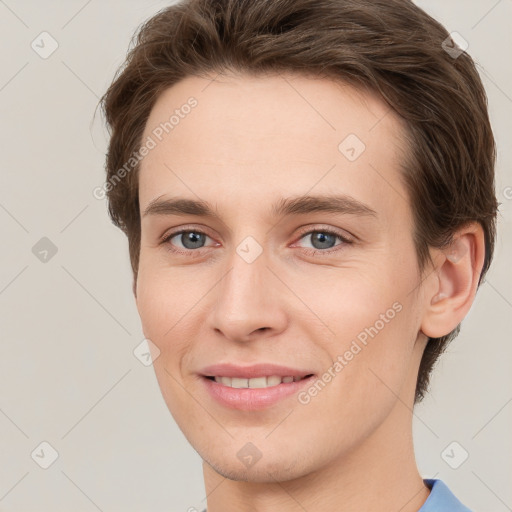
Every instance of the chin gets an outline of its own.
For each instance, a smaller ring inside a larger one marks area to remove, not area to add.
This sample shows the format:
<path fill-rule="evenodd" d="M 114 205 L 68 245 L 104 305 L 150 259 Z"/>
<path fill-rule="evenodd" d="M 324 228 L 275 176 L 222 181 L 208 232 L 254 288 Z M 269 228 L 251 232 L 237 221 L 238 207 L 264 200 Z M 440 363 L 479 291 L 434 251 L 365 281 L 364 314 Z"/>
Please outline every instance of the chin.
<path fill-rule="evenodd" d="M 298 478 L 307 475 L 309 472 L 306 468 L 297 466 L 297 461 L 281 459 L 275 460 L 264 460 L 264 456 L 253 465 L 247 468 L 236 456 L 230 460 L 226 460 L 225 454 L 221 454 L 217 457 L 206 457 L 200 454 L 203 460 L 220 475 L 230 480 L 259 483 L 270 483 L 281 482 Z"/>

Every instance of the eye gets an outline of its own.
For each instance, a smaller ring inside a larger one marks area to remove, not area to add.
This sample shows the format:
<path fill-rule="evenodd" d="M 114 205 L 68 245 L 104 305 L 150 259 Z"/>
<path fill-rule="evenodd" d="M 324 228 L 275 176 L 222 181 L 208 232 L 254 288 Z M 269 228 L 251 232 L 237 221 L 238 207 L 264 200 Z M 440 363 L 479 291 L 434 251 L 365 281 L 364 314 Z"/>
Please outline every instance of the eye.
<path fill-rule="evenodd" d="M 300 240 L 309 238 L 312 245 L 312 249 L 306 248 L 308 253 L 315 255 L 320 254 L 327 255 L 344 249 L 346 245 L 354 243 L 341 233 L 330 228 L 318 228 L 313 230 L 305 231 L 300 235 Z M 182 229 L 163 236 L 161 243 L 167 245 L 170 252 L 189 255 L 200 255 L 201 251 L 197 250 L 207 247 L 205 244 L 206 239 L 211 239 L 206 233 L 198 229 Z M 342 242 L 336 245 L 336 240 L 340 240 Z"/>
<path fill-rule="evenodd" d="M 318 229 L 306 231 L 302 234 L 300 239 L 309 239 L 313 249 L 307 252 L 314 254 L 332 254 L 332 253 L 343 249 L 345 245 L 354 243 L 338 231 L 328 228 L 316 228 Z M 336 244 L 337 239 L 342 243 Z M 332 250 L 335 247 L 339 247 Z"/>
<path fill-rule="evenodd" d="M 169 251 L 185 254 L 189 254 L 195 250 L 203 248 L 205 241 L 210 238 L 207 234 L 200 230 L 194 229 L 183 229 L 164 236 L 162 243 L 169 245 Z M 177 239 L 174 242 L 173 239 Z"/>

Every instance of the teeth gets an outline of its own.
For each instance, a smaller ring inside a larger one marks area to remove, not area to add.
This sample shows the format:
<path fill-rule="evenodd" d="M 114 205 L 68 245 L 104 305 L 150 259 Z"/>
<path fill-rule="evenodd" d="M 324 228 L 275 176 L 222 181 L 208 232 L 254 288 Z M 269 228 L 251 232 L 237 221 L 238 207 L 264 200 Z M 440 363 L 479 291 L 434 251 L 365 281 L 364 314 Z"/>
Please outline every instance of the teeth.
<path fill-rule="evenodd" d="M 270 376 L 266 378 L 267 380 L 267 386 L 273 386 L 281 384 L 282 380 L 280 376 Z"/>
<path fill-rule="evenodd" d="M 231 387 L 236 388 L 245 388 L 249 387 L 249 382 L 248 384 L 249 379 L 239 378 L 232 378 L 231 381 Z"/>
<path fill-rule="evenodd" d="M 266 377 L 256 377 L 258 378 L 245 379 L 248 385 L 243 387 L 258 388 L 264 388 L 268 386 Z"/>
<path fill-rule="evenodd" d="M 284 376 L 285 377 L 277 376 L 267 376 L 269 377 L 261 376 L 263 377 L 249 378 L 251 379 L 245 378 L 215 377 L 216 382 L 232 388 L 265 388 L 275 386 L 284 383 L 289 383 L 303 379 L 302 377 Z"/>

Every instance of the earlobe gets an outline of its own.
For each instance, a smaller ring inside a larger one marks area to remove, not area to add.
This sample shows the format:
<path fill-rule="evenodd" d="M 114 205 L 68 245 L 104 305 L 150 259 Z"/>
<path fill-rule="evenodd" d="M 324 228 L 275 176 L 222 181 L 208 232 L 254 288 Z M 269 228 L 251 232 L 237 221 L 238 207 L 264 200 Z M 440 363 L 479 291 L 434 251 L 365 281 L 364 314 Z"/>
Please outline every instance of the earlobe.
<path fill-rule="evenodd" d="M 437 266 L 431 277 L 435 282 L 432 292 L 425 297 L 426 305 L 421 327 L 421 331 L 430 338 L 437 338 L 447 335 L 461 322 L 468 312 L 474 300 L 485 256 L 485 247 L 483 229 L 479 223 L 472 223 L 460 229 L 454 234 L 453 242 L 447 249 L 437 250 Z"/>

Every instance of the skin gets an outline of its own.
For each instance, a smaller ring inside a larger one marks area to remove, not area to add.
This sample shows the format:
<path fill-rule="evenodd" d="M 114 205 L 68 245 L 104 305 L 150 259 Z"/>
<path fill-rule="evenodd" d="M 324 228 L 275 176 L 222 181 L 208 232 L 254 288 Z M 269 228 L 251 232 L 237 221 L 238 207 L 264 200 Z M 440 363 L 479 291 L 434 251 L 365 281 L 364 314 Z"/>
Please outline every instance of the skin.
<path fill-rule="evenodd" d="M 177 424 L 202 459 L 208 512 L 281 511 L 417 511 L 429 495 L 415 464 L 412 435 L 412 412 L 417 371 L 428 336 L 445 335 L 458 325 L 472 304 L 483 259 L 483 232 L 473 223 L 458 232 L 457 258 L 447 259 L 447 251 L 432 250 L 434 266 L 421 275 L 414 250 L 411 205 L 399 175 L 406 147 L 402 122 L 376 97 L 330 80 L 293 75 L 255 76 L 232 74 L 211 79 L 190 77 L 162 92 L 151 112 L 143 138 L 194 95 L 199 104 L 142 160 L 140 172 L 139 196 L 141 216 L 154 198 L 175 196 L 206 201 L 216 208 L 221 220 L 189 215 L 147 215 L 142 217 L 140 265 L 134 293 L 144 333 L 161 351 L 153 366 L 164 398 Z M 372 325 L 397 301 L 403 309 L 307 404 L 302 404 L 293 395 L 262 411 L 241 411 L 224 407 L 211 399 L 198 372 L 209 364 L 228 362 L 244 365 L 267 361 L 304 369 L 321 376 L 364 329 Z M 281 197 L 345 193 L 375 209 L 376 216 L 317 212 L 299 216 L 272 217 L 269 207 Z M 202 248 L 187 248 L 180 234 L 163 244 L 160 237 L 184 227 L 206 233 Z M 315 255 L 311 232 L 324 228 L 334 229 L 354 242 L 349 244 L 335 238 Z M 355 133 L 367 148 L 351 163 L 337 148 L 346 135 Z M 235 250 L 248 235 L 256 239 L 264 252 L 249 264 Z M 248 468 L 236 455 L 248 441 L 255 445 L 262 457 Z"/>

